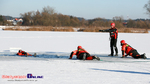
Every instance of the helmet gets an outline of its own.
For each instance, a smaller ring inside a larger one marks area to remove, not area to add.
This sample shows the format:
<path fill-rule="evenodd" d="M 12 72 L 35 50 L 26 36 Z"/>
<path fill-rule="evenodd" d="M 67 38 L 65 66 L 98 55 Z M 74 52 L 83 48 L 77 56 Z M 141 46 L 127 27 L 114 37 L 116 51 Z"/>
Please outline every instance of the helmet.
<path fill-rule="evenodd" d="M 115 23 L 111 23 L 111 26 L 115 27 Z"/>
<path fill-rule="evenodd" d="M 125 40 L 121 40 L 120 43 L 123 44 L 125 43 Z"/>
<path fill-rule="evenodd" d="M 77 49 L 82 49 L 82 46 L 78 46 Z"/>
<path fill-rule="evenodd" d="M 22 52 L 22 50 L 19 50 L 19 52 Z"/>

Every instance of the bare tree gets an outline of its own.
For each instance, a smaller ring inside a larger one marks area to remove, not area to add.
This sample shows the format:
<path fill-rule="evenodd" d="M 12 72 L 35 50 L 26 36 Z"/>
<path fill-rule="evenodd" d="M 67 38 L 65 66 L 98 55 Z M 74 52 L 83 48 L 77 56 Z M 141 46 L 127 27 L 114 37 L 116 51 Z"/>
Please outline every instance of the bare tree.
<path fill-rule="evenodd" d="M 23 14 L 20 14 L 23 19 L 23 25 L 29 25 L 27 26 L 32 25 L 32 23 L 33 11 L 29 12 Z"/>
<path fill-rule="evenodd" d="M 44 7 L 42 11 L 43 12 L 47 13 L 51 15 L 55 13 L 55 12 L 54 8 L 53 8 L 49 6 L 45 7 Z"/>
<path fill-rule="evenodd" d="M 146 13 L 149 17 L 150 19 L 150 0 L 149 0 L 147 4 L 144 5 L 144 9 L 145 8 L 147 12 Z M 146 21 L 147 28 L 149 28 L 149 21 L 150 23 L 149 19 L 148 21 Z"/>
<path fill-rule="evenodd" d="M 150 0 L 149 0 L 147 4 L 144 5 L 144 7 L 146 10 L 146 12 L 147 10 L 146 15 L 147 13 L 150 18 Z"/>
<path fill-rule="evenodd" d="M 0 25 L 2 25 L 2 24 L 4 20 L 3 21 L 3 17 L 4 16 L 0 15 Z"/>
<path fill-rule="evenodd" d="M 115 16 L 114 18 L 113 16 L 113 21 L 117 21 L 122 22 L 124 21 L 123 16 Z"/>

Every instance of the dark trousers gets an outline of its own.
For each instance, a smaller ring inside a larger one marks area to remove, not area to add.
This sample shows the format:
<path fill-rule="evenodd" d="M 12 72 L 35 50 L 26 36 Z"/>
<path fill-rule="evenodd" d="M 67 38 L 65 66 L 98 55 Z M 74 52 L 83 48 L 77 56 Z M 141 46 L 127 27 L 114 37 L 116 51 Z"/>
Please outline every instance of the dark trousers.
<path fill-rule="evenodd" d="M 88 53 L 82 53 L 80 54 L 78 59 L 83 59 L 84 54 L 86 57 L 84 58 L 90 57 L 90 54 Z"/>
<path fill-rule="evenodd" d="M 140 58 L 144 58 L 144 55 L 140 55 L 137 51 L 138 50 L 134 50 L 129 53 L 132 53 L 132 57 L 136 59 Z"/>
<path fill-rule="evenodd" d="M 24 52 L 22 54 L 26 55 L 28 53 Z"/>
<path fill-rule="evenodd" d="M 117 39 L 113 38 L 111 38 L 110 41 L 111 53 L 112 57 L 114 53 L 114 48 L 117 55 L 118 54 L 117 41 Z"/>

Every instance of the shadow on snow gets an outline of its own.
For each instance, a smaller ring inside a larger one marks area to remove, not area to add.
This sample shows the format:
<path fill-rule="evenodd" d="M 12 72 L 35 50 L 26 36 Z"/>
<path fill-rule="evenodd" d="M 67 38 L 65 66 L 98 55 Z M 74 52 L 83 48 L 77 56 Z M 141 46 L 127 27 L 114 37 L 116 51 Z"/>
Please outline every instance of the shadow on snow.
<path fill-rule="evenodd" d="M 117 70 L 113 70 L 103 69 L 91 68 L 89 69 L 93 70 L 106 71 L 113 72 L 126 73 L 139 74 L 150 75 L 150 73 L 146 72 L 142 72 L 130 71 Z"/>

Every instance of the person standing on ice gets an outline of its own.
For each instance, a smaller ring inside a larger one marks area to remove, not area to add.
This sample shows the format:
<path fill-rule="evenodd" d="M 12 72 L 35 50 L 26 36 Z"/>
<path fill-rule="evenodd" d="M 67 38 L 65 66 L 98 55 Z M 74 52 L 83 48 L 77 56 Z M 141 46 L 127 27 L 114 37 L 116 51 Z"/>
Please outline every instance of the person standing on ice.
<path fill-rule="evenodd" d="M 137 50 L 133 48 L 129 45 L 126 43 L 125 44 L 125 40 L 121 40 L 120 42 L 122 47 L 122 58 L 124 58 L 128 56 L 128 55 L 131 56 L 136 59 L 140 58 L 147 59 L 147 56 L 146 58 L 145 53 L 141 55 L 137 52 Z M 125 54 L 126 54 L 126 55 L 125 56 Z"/>
<path fill-rule="evenodd" d="M 111 23 L 111 28 L 110 29 L 102 30 L 98 30 L 101 32 L 109 32 L 110 34 L 110 42 L 111 54 L 107 56 L 113 56 L 114 54 L 114 48 L 116 53 L 115 56 L 118 56 L 118 50 L 117 45 L 118 31 L 116 27 L 115 28 L 115 23 Z"/>
<path fill-rule="evenodd" d="M 91 56 L 86 50 L 81 47 L 83 46 L 79 46 L 78 45 L 77 50 L 71 52 L 69 60 L 70 58 L 71 60 L 74 55 L 78 56 L 77 57 L 77 59 L 84 60 L 91 60 L 95 59 L 100 60 L 100 58 L 96 56 Z"/>

